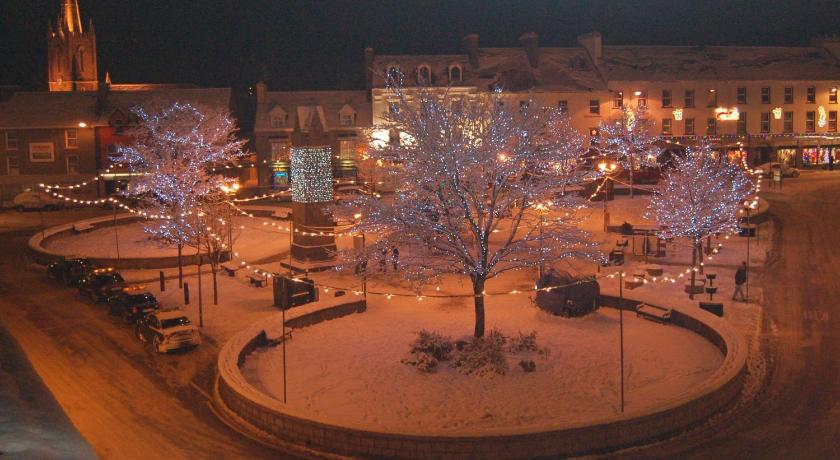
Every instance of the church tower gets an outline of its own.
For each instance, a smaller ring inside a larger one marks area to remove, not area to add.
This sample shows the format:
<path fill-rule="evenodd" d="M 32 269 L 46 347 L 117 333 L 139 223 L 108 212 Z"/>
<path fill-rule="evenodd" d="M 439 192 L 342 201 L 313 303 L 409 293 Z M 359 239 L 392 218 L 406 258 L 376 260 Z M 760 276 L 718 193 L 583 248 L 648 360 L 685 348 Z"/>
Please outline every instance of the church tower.
<path fill-rule="evenodd" d="M 87 30 L 83 29 L 79 8 L 77 0 L 62 0 L 62 7 L 54 25 L 51 20 L 48 24 L 48 78 L 50 91 L 96 91 L 98 87 L 97 58 L 95 34 L 92 21 L 88 23 Z"/>

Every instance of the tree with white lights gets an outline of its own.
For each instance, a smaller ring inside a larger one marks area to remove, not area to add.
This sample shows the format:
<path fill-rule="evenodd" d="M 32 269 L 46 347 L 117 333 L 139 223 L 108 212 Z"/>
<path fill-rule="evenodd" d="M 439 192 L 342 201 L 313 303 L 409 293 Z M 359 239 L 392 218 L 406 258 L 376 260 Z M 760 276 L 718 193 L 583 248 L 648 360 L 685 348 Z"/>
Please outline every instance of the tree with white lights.
<path fill-rule="evenodd" d="M 221 188 L 230 185 L 231 180 L 213 172 L 214 168 L 234 164 L 243 154 L 242 149 L 245 141 L 235 139 L 236 125 L 227 110 L 210 109 L 177 102 L 159 111 L 149 112 L 141 107 L 135 107 L 131 110 L 137 117 L 139 124 L 128 133 L 133 142 L 129 145 L 119 146 L 115 162 L 127 165 L 132 173 L 126 193 L 141 198 L 144 207 L 150 212 L 165 217 L 149 224 L 146 231 L 178 247 L 179 285 L 182 284 L 182 248 L 191 243 L 191 238 L 197 233 L 195 215 L 202 203 L 210 197 L 217 195 Z"/>
<path fill-rule="evenodd" d="M 714 154 L 709 143 L 705 142 L 693 147 L 689 147 L 684 155 L 674 155 L 673 160 L 673 168 L 666 170 L 663 181 L 656 188 L 648 206 L 646 217 L 654 219 L 662 228 L 658 235 L 663 238 L 685 237 L 692 242 L 692 258 L 691 285 L 694 286 L 698 258 L 702 260 L 702 239 L 715 234 L 738 230 L 738 213 L 749 194 L 754 190 L 754 185 L 744 170 L 738 165 L 724 161 Z"/>
<path fill-rule="evenodd" d="M 336 209 L 340 216 L 360 219 L 351 232 L 373 232 L 379 240 L 363 249 L 345 250 L 340 255 L 346 267 L 366 267 L 367 277 L 392 276 L 393 263 L 397 264 L 396 274 L 420 287 L 448 274 L 464 275 L 471 279 L 475 313 L 475 337 L 482 337 L 485 330 L 484 294 L 486 281 L 509 271 L 534 267 L 569 257 L 596 257 L 595 247 L 578 227 L 570 210 L 583 205 L 581 200 L 560 193 L 564 185 L 579 182 L 578 160 L 582 152 L 583 141 L 564 114 L 553 108 L 543 108 L 533 101 L 513 109 L 503 103 L 501 93 L 456 99 L 421 88 L 408 93 L 398 87 L 390 89 L 395 106 L 386 117 L 387 125 L 376 127 L 370 154 L 374 159 L 397 160 L 398 188 L 392 203 L 383 203 L 371 197 L 362 197 Z M 382 132 L 399 131 L 389 142 L 382 141 Z M 545 218 L 540 218 L 540 210 L 547 205 L 553 211 Z M 394 256 L 394 247 L 400 252 L 397 260 Z"/>
<path fill-rule="evenodd" d="M 637 166 L 654 166 L 661 149 L 657 144 L 658 138 L 652 132 L 654 122 L 647 116 L 647 110 L 644 106 L 632 108 L 624 106 L 621 110 L 620 115 L 613 120 L 601 122 L 599 129 L 599 134 L 597 148 L 604 155 L 612 158 L 628 170 L 630 182 L 630 197 L 634 197 L 634 171 Z"/>

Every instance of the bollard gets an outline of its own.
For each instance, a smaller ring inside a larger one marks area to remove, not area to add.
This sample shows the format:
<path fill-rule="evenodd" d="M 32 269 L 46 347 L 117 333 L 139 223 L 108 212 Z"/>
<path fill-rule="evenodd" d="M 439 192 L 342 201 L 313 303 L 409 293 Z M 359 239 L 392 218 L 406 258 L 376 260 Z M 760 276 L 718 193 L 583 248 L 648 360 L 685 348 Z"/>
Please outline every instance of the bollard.
<path fill-rule="evenodd" d="M 183 291 L 184 289 L 184 303 L 185 305 L 189 305 L 189 287 L 188 283 L 184 282 Z"/>
<path fill-rule="evenodd" d="M 165 283 L 164 272 L 161 270 L 160 272 L 159 270 L 160 289 L 161 293 L 165 291 Z"/>

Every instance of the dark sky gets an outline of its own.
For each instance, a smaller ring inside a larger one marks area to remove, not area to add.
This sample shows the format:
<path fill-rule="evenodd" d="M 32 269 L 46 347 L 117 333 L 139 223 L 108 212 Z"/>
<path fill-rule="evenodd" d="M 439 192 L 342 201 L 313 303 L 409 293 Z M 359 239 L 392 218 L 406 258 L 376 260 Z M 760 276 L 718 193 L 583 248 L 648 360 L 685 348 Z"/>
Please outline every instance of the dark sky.
<path fill-rule="evenodd" d="M 272 89 L 363 88 L 363 48 L 371 45 L 378 53 L 412 53 L 461 52 L 461 38 L 467 33 L 479 33 L 481 46 L 516 46 L 518 36 L 525 31 L 537 31 L 542 45 L 571 46 L 579 33 L 600 30 L 606 44 L 684 44 L 804 45 L 814 36 L 840 32 L 840 1 L 649 0 L 509 1 L 395 1 L 167 0 L 79 0 L 85 25 L 91 17 L 96 27 L 100 74 L 109 69 L 114 82 L 170 82 L 240 87 L 258 80 L 267 65 Z M 46 88 L 45 40 L 47 20 L 57 15 L 61 0 L 0 0 L 0 84 L 15 84 L 34 89 Z"/>

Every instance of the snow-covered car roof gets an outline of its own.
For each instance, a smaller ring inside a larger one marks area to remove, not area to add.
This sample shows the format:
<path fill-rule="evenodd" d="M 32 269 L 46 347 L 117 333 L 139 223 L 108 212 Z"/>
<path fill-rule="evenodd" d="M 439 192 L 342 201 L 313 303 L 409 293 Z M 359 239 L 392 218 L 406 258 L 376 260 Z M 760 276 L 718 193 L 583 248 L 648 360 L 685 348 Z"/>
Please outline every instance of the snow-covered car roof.
<path fill-rule="evenodd" d="M 183 311 L 177 310 L 168 310 L 166 311 L 160 311 L 153 314 L 160 320 L 164 320 L 177 318 L 184 317 L 188 317 Z"/>

